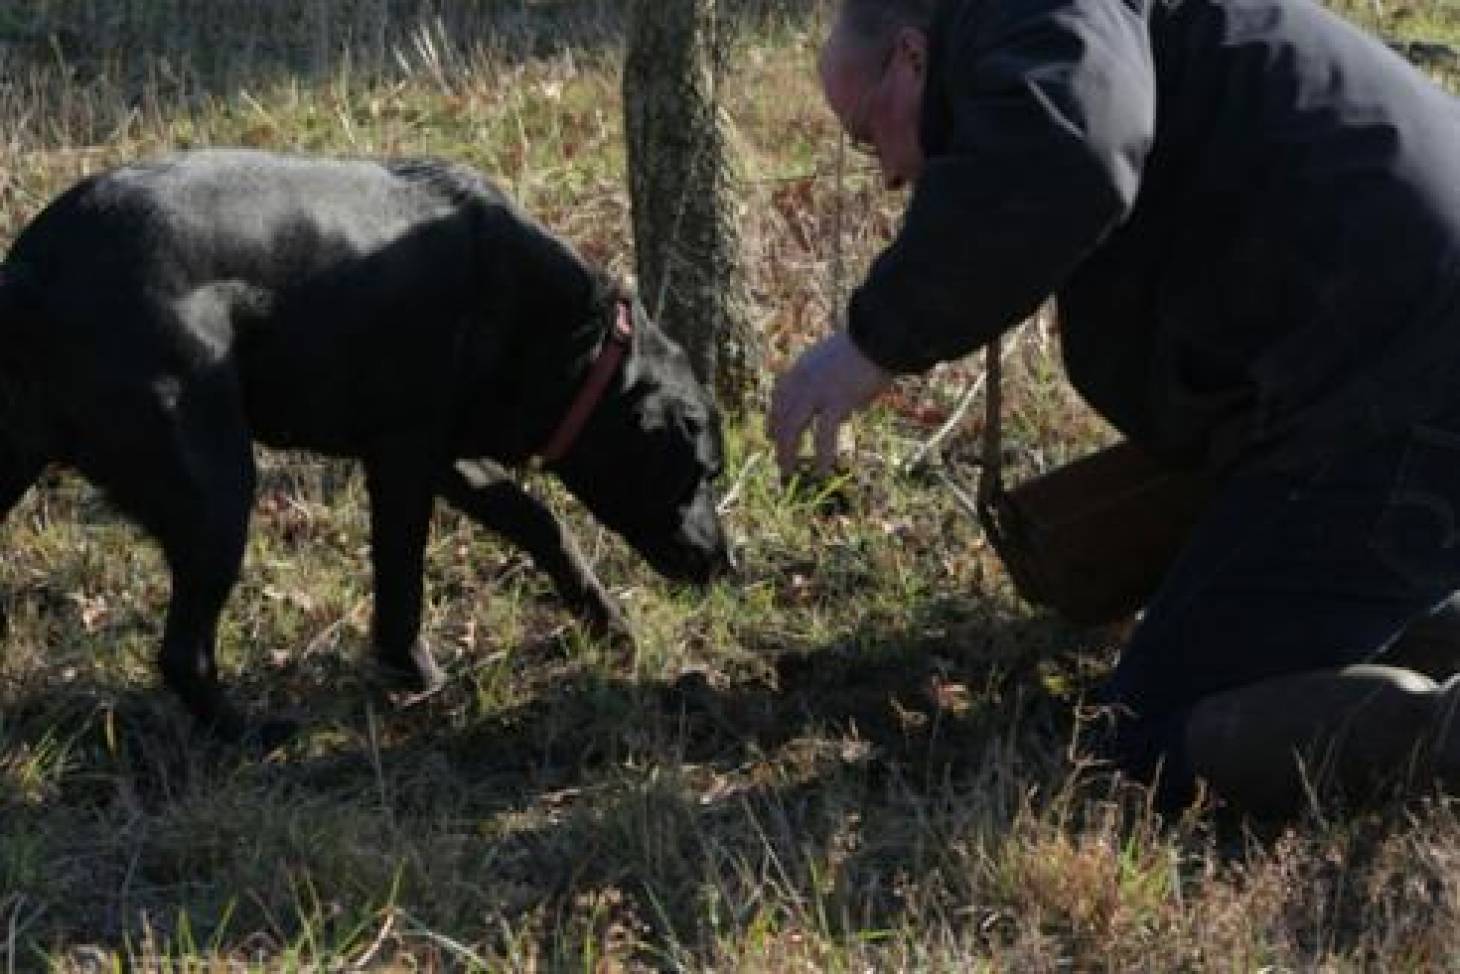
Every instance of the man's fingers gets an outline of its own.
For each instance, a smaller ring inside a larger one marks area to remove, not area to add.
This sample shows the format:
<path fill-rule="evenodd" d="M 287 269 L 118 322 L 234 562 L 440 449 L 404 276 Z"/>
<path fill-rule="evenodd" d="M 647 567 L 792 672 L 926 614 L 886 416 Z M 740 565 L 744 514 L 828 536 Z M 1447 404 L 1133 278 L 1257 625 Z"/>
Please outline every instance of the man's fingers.
<path fill-rule="evenodd" d="M 777 463 L 782 476 L 790 476 L 795 469 L 801 430 L 797 430 L 795 434 L 784 432 L 777 435 L 775 445 Z"/>
<path fill-rule="evenodd" d="M 773 398 L 770 419 L 770 433 L 775 445 L 777 463 L 783 475 L 788 475 L 794 470 L 802 434 L 810 418 L 809 409 L 804 396 L 790 392 L 784 382 L 777 387 Z"/>
<path fill-rule="evenodd" d="M 817 418 L 814 434 L 814 442 L 815 468 L 818 475 L 827 476 L 834 470 L 840 429 L 846 417 L 845 412 L 823 410 Z"/>
<path fill-rule="evenodd" d="M 772 395 L 767 426 L 775 445 L 777 462 L 783 475 L 790 475 L 795 469 L 802 438 L 808 426 L 814 423 L 813 444 L 816 471 L 824 475 L 834 470 L 839 430 L 854 412 L 863 408 L 890 382 L 890 376 L 861 354 L 844 331 L 836 331 L 804 352 L 791 369 L 777 383 Z"/>

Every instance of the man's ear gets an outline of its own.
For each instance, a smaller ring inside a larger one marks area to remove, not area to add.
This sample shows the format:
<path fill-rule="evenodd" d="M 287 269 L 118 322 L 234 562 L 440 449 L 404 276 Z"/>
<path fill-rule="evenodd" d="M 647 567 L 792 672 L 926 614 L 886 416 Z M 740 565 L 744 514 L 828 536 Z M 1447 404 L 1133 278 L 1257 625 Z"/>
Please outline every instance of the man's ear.
<path fill-rule="evenodd" d="M 899 28 L 894 38 L 895 55 L 904 59 L 921 77 L 927 69 L 928 36 L 916 27 L 906 26 Z"/>

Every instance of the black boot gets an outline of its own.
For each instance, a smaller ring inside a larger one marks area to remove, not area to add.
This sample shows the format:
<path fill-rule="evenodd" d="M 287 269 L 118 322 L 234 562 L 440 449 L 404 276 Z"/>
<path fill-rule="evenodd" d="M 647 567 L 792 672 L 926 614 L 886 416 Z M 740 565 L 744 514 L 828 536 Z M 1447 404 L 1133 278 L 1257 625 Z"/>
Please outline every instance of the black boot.
<path fill-rule="evenodd" d="M 1460 592 L 1443 602 L 1427 616 L 1417 619 L 1376 658 L 1374 662 L 1415 670 L 1441 682 L 1460 671 Z"/>
<path fill-rule="evenodd" d="M 1204 698 L 1193 709 L 1186 724 L 1186 743 L 1192 768 L 1219 795 L 1255 815 L 1286 816 L 1334 795 L 1353 802 L 1375 800 L 1402 790 L 1425 790 L 1438 785 L 1460 794 L 1460 678 L 1440 686 L 1422 673 L 1391 666 L 1364 664 L 1336 670 L 1311 671 L 1273 679 Z"/>

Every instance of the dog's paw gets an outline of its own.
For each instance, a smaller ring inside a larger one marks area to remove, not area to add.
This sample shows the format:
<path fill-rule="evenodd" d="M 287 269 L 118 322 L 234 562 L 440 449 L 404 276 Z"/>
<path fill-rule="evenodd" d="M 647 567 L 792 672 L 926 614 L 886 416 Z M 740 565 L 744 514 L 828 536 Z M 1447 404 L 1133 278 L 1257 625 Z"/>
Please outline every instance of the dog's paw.
<path fill-rule="evenodd" d="M 428 646 L 423 640 L 417 639 L 406 654 L 378 652 L 375 659 L 374 675 L 386 691 L 401 694 L 404 703 L 409 704 L 436 693 L 444 687 L 447 681 L 446 673 L 435 660 Z"/>

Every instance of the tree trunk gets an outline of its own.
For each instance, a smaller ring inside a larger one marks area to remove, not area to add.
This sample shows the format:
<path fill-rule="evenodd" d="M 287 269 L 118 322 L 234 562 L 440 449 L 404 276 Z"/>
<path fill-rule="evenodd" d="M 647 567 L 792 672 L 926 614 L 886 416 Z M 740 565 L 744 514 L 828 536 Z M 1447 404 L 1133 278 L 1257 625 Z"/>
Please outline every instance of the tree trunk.
<path fill-rule="evenodd" d="M 758 345 L 750 325 L 734 191 L 736 183 L 727 130 L 716 93 L 731 26 L 715 0 L 633 0 L 623 84 L 628 164 L 640 296 L 651 314 L 685 347 L 698 377 L 715 388 L 724 403 L 738 406 L 753 391 L 758 369 Z"/>

